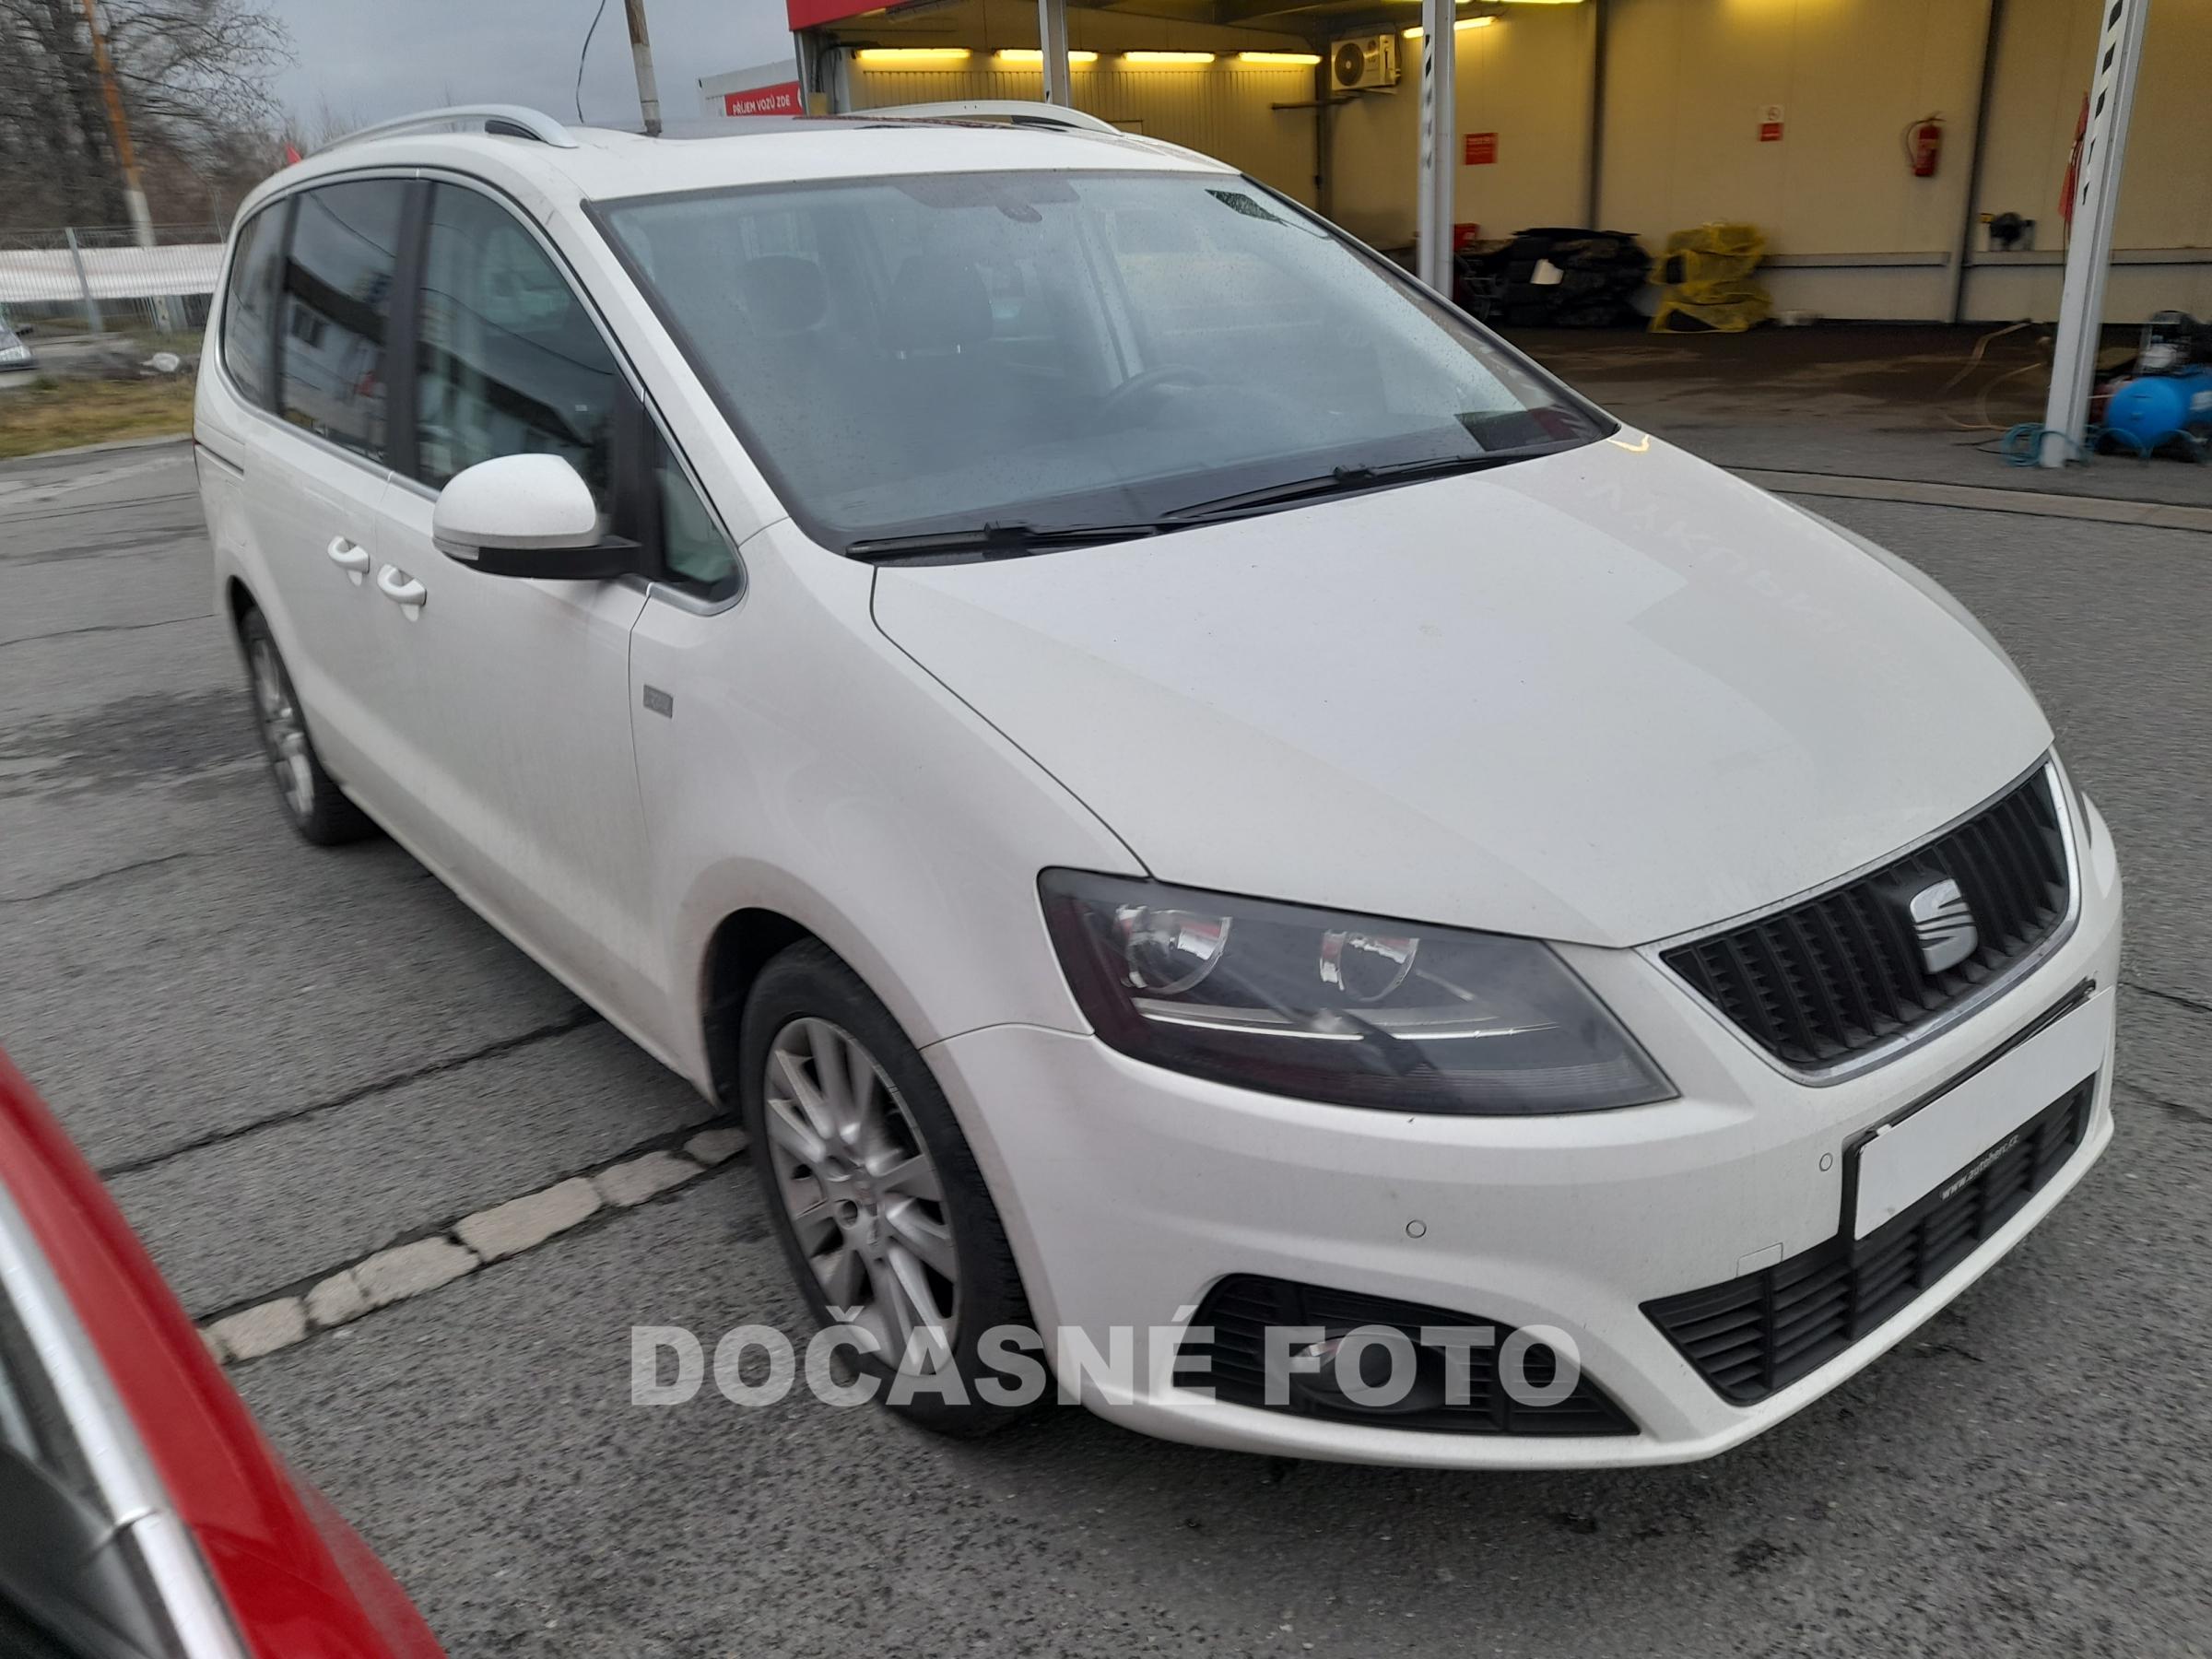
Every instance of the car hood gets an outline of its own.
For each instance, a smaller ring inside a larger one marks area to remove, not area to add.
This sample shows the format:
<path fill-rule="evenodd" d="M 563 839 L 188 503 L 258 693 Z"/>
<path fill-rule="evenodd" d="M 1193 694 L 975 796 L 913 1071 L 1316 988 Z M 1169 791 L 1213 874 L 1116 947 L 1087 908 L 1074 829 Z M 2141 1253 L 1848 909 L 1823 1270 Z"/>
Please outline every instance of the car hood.
<path fill-rule="evenodd" d="M 1092 807 L 1155 876 L 1179 884 L 1609 947 L 1639 944 L 1709 924 L 1821 885 L 1943 826 L 2026 771 L 2051 739 L 2044 719 L 2011 665 L 1942 599 L 1821 522 L 1650 437 L 1628 432 L 1564 454 L 1127 544 L 1006 560 L 879 571 L 873 603 L 882 631 Z"/>

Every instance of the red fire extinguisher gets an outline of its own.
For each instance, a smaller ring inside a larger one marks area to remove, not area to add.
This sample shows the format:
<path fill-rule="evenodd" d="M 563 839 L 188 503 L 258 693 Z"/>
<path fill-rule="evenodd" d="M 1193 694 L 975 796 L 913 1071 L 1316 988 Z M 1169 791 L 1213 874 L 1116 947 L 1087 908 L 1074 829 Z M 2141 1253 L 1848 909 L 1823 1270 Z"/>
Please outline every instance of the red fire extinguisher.
<path fill-rule="evenodd" d="M 1937 171 L 1943 135 L 1943 117 L 1939 114 L 1931 114 L 1909 128 L 1906 136 L 1906 149 L 1913 176 L 1921 178 L 1933 177 Z"/>

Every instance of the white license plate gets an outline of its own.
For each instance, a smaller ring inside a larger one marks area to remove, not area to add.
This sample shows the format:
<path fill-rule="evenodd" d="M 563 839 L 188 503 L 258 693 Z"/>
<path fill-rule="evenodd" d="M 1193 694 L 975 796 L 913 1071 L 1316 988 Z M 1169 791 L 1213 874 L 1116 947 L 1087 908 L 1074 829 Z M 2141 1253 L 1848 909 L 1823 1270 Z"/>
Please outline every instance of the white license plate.
<path fill-rule="evenodd" d="M 2112 1048 L 2115 1005 L 2113 992 L 2108 988 L 1948 1090 L 1878 1128 L 1858 1147 L 1854 1238 L 1862 1238 L 1912 1206 L 1947 1179 L 1973 1173 L 1971 1167 L 2003 1153 L 2020 1126 L 2102 1067 Z"/>

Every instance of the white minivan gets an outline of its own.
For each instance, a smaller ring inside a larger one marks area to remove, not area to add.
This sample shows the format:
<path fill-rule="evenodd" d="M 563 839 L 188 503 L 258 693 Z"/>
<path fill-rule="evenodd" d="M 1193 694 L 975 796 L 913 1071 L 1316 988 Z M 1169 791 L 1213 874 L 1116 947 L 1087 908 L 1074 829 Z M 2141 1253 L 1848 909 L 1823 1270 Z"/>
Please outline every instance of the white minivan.
<path fill-rule="evenodd" d="M 318 843 L 382 829 L 639 1043 L 746 1120 L 771 1218 L 805 1299 L 906 1414 L 951 1433 L 982 1431 L 1021 1407 L 1009 1352 L 1042 1352 L 1065 1395 L 1147 1433 L 1283 1454 L 1452 1466 L 1653 1464 L 1710 1455 L 1774 1425 L 1892 1347 L 2013 1248 L 2108 1143 L 2121 888 L 2112 841 L 2010 659 L 1939 586 L 1873 545 L 1613 419 L 1328 223 L 1224 164 L 1042 106 L 742 123 L 690 141 L 569 129 L 521 109 L 441 112 L 362 135 L 270 180 L 241 211 L 203 363 L 194 431 L 221 614 L 237 631 L 284 810 Z"/>

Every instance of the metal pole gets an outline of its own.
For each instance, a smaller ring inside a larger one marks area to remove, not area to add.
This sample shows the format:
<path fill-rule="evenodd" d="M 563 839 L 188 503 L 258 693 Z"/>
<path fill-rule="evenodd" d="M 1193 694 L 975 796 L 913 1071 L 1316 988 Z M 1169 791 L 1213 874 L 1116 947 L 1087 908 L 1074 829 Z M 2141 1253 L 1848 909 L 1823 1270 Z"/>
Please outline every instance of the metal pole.
<path fill-rule="evenodd" d="M 1977 209 L 1983 170 L 1984 144 L 1995 76 L 1996 52 L 2003 22 L 2005 0 L 1989 0 L 1982 47 L 1978 94 L 1967 162 L 1965 190 L 1951 252 L 1942 320 L 1953 324 L 1961 322 L 1967 264 L 1972 251 L 1973 231 L 1980 219 Z"/>
<path fill-rule="evenodd" d="M 810 33 L 805 30 L 793 31 L 794 59 L 797 71 L 801 91 L 802 113 L 813 113 L 813 98 L 821 89 L 818 85 L 821 70 L 820 55 Z"/>
<path fill-rule="evenodd" d="M 1606 87 L 1606 11 L 1608 0 L 1594 0 L 1589 19 L 1589 99 L 1583 224 L 1593 229 L 1600 228 Z"/>
<path fill-rule="evenodd" d="M 88 28 L 95 70 L 100 80 L 122 175 L 125 205 L 137 248 L 150 251 L 156 242 L 126 115 L 114 77 L 112 65 L 96 12 L 95 0 L 81 0 L 81 7 Z M 163 332 L 176 332 L 171 296 L 154 295 L 156 326 Z"/>
<path fill-rule="evenodd" d="M 1333 90 L 1331 85 L 1329 56 L 1325 48 L 1314 70 L 1315 157 L 1314 188 L 1316 211 L 1324 218 L 1333 218 L 1334 197 L 1333 165 Z"/>
<path fill-rule="evenodd" d="M 79 288 L 90 333 L 105 333 L 101 314 L 88 276 L 77 239 L 74 228 L 64 228 Z"/>
<path fill-rule="evenodd" d="M 662 131 L 662 121 L 643 0 L 624 0 L 644 129 L 648 136 L 658 136 Z"/>
<path fill-rule="evenodd" d="M 1038 0 L 1043 99 L 1046 103 L 1065 108 L 1073 108 L 1072 87 L 1068 53 L 1065 0 Z"/>
<path fill-rule="evenodd" d="M 1456 74 L 1453 0 L 1423 0 L 1417 265 L 1416 276 L 1449 301 L 1452 296 L 1452 238 L 1455 214 Z"/>
<path fill-rule="evenodd" d="M 2090 95 L 2090 114 L 2083 140 L 2063 286 L 2051 390 L 2038 458 L 2041 467 L 2056 467 L 2081 454 L 2100 334 L 2106 283 L 2126 139 L 2144 44 L 2149 0 L 2112 0 L 2100 33 Z"/>

